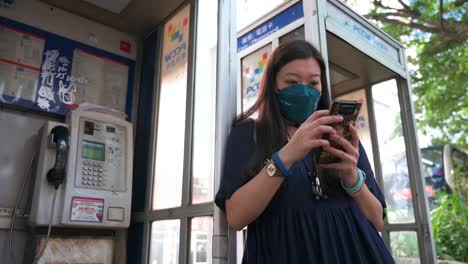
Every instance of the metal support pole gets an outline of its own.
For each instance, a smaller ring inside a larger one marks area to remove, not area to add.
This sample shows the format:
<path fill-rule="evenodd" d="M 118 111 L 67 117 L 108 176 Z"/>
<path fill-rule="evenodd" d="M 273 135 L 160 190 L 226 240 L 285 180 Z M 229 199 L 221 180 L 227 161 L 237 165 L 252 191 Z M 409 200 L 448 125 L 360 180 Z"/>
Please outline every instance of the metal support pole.
<path fill-rule="evenodd" d="M 414 110 L 411 98 L 409 79 L 397 78 L 397 82 L 399 98 L 401 109 L 401 113 L 403 133 L 405 140 L 410 185 L 414 195 L 413 203 L 414 202 L 415 215 L 418 232 L 417 233 L 421 263 L 436 263 L 435 245 L 433 236 L 427 195 L 425 191 L 424 184 L 422 176 L 420 152 L 416 130 L 417 132 L 414 116 Z"/>
<path fill-rule="evenodd" d="M 237 94 L 237 74 L 236 55 L 237 57 L 236 24 L 236 0 L 219 0 L 218 5 L 218 26 L 217 69 L 216 115 L 216 122 L 215 127 L 216 131 L 215 150 L 215 190 L 219 189 L 226 142 L 231 127 L 231 123 L 236 114 Z M 215 206 L 214 211 L 213 250 L 213 264 L 223 263 L 236 263 L 236 242 L 235 231 L 229 230 L 225 215 L 220 209 Z"/>

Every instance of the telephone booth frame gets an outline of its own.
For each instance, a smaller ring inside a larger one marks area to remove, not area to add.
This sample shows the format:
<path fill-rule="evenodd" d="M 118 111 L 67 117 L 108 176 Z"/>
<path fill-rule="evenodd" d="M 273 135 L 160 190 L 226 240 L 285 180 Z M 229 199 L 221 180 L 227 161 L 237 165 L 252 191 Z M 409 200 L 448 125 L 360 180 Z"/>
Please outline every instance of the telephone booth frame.
<path fill-rule="evenodd" d="M 404 47 L 390 36 L 337 0 L 293 0 L 284 2 L 273 10 L 237 33 L 236 38 L 231 38 L 235 29 L 235 1 L 227 1 L 219 8 L 219 52 L 230 50 L 229 56 L 224 57 L 220 56 L 218 60 L 218 85 L 216 129 L 217 135 L 215 185 L 215 191 L 219 186 L 224 149 L 223 143 L 227 139 L 231 122 L 234 116 L 246 109 L 244 98 L 246 88 L 253 90 L 258 87 L 243 87 L 243 60 L 249 55 L 270 45 L 270 51 L 278 46 L 281 38 L 299 29 L 303 35 L 302 37 L 310 42 L 320 50 L 327 66 L 328 94 L 332 95 L 334 86 L 339 88 L 339 84 L 333 83 L 331 79 L 336 78 L 336 69 L 332 77 L 329 69 L 335 65 L 337 57 L 333 57 L 337 45 L 344 45 L 356 50 L 365 61 L 377 65 L 383 70 L 379 73 L 369 73 L 367 79 L 358 84 L 350 82 L 351 86 L 346 92 L 350 92 L 354 89 L 363 88 L 368 103 L 370 135 L 372 146 L 375 177 L 381 189 L 385 189 L 379 149 L 378 134 L 376 130 L 376 118 L 372 103 L 372 85 L 391 79 L 395 79 L 400 109 L 401 127 L 404 140 L 409 186 L 412 193 L 411 201 L 414 214 L 414 221 L 409 223 L 389 223 L 386 218 L 384 229 L 381 234 L 385 244 L 391 250 L 390 232 L 416 232 L 420 263 L 436 263 L 435 248 L 430 219 L 428 200 L 423 181 L 421 159 L 417 137 L 413 103 L 411 99 L 411 85 Z M 214 263 L 240 263 L 242 256 L 243 234 L 228 228 L 223 213 L 215 208 L 214 220 L 213 255 Z M 237 55 L 231 52 L 235 47 Z M 222 23 L 229 19 L 230 23 Z M 346 75 L 346 70 L 342 73 Z"/>

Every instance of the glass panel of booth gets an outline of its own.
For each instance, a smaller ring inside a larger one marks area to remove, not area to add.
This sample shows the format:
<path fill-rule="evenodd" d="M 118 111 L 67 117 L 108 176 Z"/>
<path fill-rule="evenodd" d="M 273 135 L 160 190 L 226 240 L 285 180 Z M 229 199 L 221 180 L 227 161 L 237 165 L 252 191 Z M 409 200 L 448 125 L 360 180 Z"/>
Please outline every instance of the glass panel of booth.
<path fill-rule="evenodd" d="M 392 254 L 396 259 L 397 263 L 411 263 L 404 260 L 412 257 L 416 258 L 412 261 L 419 260 L 419 250 L 417 237 L 417 233 L 413 231 L 399 231 L 397 232 L 391 232 L 390 234 L 391 248 Z"/>
<path fill-rule="evenodd" d="M 161 79 L 159 97 L 159 105 L 157 121 L 156 156 L 153 192 L 153 210 L 180 206 L 182 197 L 182 184 L 184 161 L 184 151 L 186 112 L 186 99 L 187 84 L 189 27 L 190 5 L 187 5 L 173 17 L 165 23 L 164 28 L 163 44 L 161 60 Z"/>
<path fill-rule="evenodd" d="M 374 110 L 375 114 L 376 130 L 378 140 L 384 190 L 383 189 L 387 204 L 387 214 L 389 223 L 413 223 L 415 220 L 412 198 L 412 191 L 410 186 L 405 142 L 402 129 L 402 122 L 400 114 L 400 106 L 398 96 L 397 82 L 393 79 L 372 86 L 372 97 Z"/>
<path fill-rule="evenodd" d="M 173 263 L 174 264 L 179 263 L 179 251 L 180 229 L 180 222 L 179 218 L 174 220 L 170 220 L 158 221 L 153 222 L 151 226 L 151 232 L 150 255 L 149 264 Z"/>
<path fill-rule="evenodd" d="M 279 44 L 281 44 L 288 41 L 299 39 L 305 39 L 305 34 L 304 27 L 303 25 L 299 27 L 288 33 L 284 35 L 279 38 Z"/>
<path fill-rule="evenodd" d="M 213 201 L 214 183 L 214 156 L 215 134 L 215 111 L 216 101 L 217 37 L 217 15 L 217 1 L 200 1 L 198 4 L 197 35 L 195 75 L 195 86 L 194 97 L 195 95 L 193 138 L 192 169 L 192 203 L 195 204 Z"/>
<path fill-rule="evenodd" d="M 211 257 L 212 249 L 213 223 L 213 217 L 210 217 L 196 217 L 191 220 L 191 232 L 190 236 L 191 240 L 190 253 L 189 263 L 194 264 L 207 264 L 212 263 L 212 255 Z"/>
<path fill-rule="evenodd" d="M 271 43 L 253 52 L 241 59 L 242 89 L 241 88 L 242 108 L 242 112 L 246 110 L 252 106 L 255 102 L 257 98 L 263 74 L 267 64 L 270 55 L 273 49 Z"/>
<path fill-rule="evenodd" d="M 237 27 L 238 31 L 244 28 L 274 9 L 280 5 L 287 2 L 292 0 L 243 0 L 236 2 L 237 6 Z"/>

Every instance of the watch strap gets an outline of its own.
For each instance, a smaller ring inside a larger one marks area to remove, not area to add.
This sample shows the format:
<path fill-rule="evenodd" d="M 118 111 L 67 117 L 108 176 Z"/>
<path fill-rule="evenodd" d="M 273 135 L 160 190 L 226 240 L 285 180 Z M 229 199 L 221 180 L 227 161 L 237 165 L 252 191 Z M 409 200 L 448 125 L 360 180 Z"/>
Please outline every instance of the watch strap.
<path fill-rule="evenodd" d="M 273 160 L 276 166 L 281 172 L 285 177 L 289 177 L 292 176 L 292 172 L 291 174 L 290 170 L 286 169 L 285 165 L 284 165 L 279 156 L 279 153 L 277 152 L 276 151 L 273 155 Z"/>

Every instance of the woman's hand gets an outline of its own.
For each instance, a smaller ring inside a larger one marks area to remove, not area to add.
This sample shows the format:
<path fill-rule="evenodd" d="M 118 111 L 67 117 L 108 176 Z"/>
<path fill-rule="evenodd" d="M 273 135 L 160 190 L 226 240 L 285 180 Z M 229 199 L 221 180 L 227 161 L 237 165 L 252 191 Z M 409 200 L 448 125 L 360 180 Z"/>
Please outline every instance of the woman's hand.
<path fill-rule="evenodd" d="M 341 159 L 342 160 L 336 163 L 326 164 L 320 164 L 320 168 L 332 168 L 337 169 L 342 181 L 347 187 L 351 187 L 356 185 L 358 181 L 357 164 L 359 157 L 359 140 L 356 129 L 350 123 L 348 128 L 351 135 L 351 141 L 346 140 L 343 136 L 336 133 L 330 136 L 330 140 L 335 142 L 343 147 L 344 151 L 338 149 L 331 146 L 325 146 L 323 150 Z"/>
<path fill-rule="evenodd" d="M 324 147 L 329 146 L 329 141 L 322 139 L 324 134 L 336 135 L 335 129 L 328 125 L 343 121 L 343 116 L 330 116 L 328 110 L 321 110 L 313 113 L 296 131 L 290 140 L 279 152 L 279 156 L 284 165 L 288 168 L 292 166 L 296 162 L 303 159 L 312 149 L 319 147 Z"/>
<path fill-rule="evenodd" d="M 356 129 L 350 123 L 349 130 L 351 137 L 350 142 L 341 136 L 333 135 L 330 139 L 343 147 L 344 151 L 329 146 L 322 149 L 341 159 L 340 162 L 329 164 L 320 164 L 320 167 L 325 168 L 333 168 L 337 169 L 343 183 L 346 187 L 350 188 L 358 183 L 357 163 L 359 159 L 359 140 Z M 366 184 L 363 184 L 362 189 L 359 194 L 353 197 L 354 200 L 363 214 L 370 220 L 378 231 L 383 230 L 384 222 L 382 216 L 383 212 L 383 208 L 381 203 L 376 197 L 368 188 Z"/>

